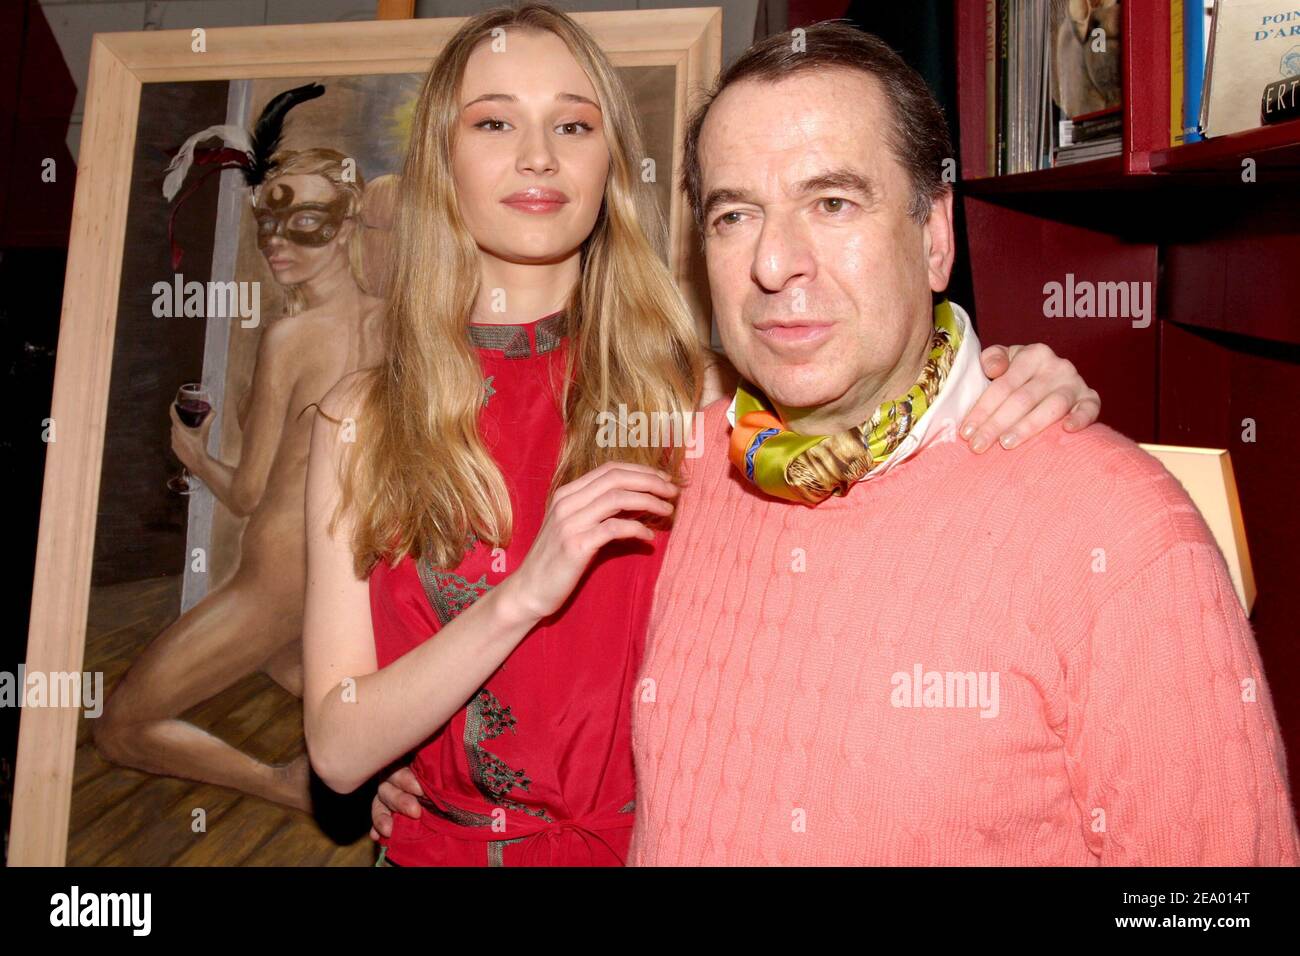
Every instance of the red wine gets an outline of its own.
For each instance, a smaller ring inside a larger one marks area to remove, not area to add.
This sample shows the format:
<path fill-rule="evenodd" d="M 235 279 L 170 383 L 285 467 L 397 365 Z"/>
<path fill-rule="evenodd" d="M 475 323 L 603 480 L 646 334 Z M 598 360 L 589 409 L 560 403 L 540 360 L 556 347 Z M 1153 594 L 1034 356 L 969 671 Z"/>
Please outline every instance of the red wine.
<path fill-rule="evenodd" d="M 211 410 L 210 402 L 196 399 L 186 399 L 175 403 L 178 416 L 187 427 L 196 428 L 200 426 Z"/>

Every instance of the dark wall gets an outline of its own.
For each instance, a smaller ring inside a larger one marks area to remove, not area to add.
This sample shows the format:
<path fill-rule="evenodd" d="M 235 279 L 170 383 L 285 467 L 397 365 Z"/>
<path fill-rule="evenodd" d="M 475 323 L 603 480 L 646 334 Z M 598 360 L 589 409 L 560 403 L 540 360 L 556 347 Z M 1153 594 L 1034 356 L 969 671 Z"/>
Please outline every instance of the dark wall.
<path fill-rule="evenodd" d="M 66 145 L 69 118 L 76 102 L 77 89 L 39 4 L 9 2 L 0 4 L 0 249 L 31 248 L 66 248 L 77 168 Z M 53 183 L 42 178 L 43 162 L 49 158 L 55 162 Z"/>
<path fill-rule="evenodd" d="M 956 79 L 955 33 L 952 0 L 909 0 L 905 3 L 888 3 L 877 0 L 854 0 L 847 7 L 844 18 L 884 40 L 924 77 L 946 115 L 954 150 L 953 157 L 960 162 L 960 149 Z M 975 312 L 965 214 L 959 201 L 953 204 L 957 241 L 957 254 L 946 295 L 970 310 L 979 331 L 979 317 Z"/>
<path fill-rule="evenodd" d="M 160 189 L 170 154 L 192 133 L 225 120 L 228 85 L 224 80 L 200 83 L 148 84 L 143 87 L 134 161 L 116 330 L 96 534 L 92 584 L 101 585 L 178 573 L 183 570 L 188 498 L 168 492 L 165 482 L 181 467 L 170 449 L 169 406 L 179 385 L 202 378 L 205 323 L 203 318 L 157 318 L 153 315 L 154 283 L 173 280 L 167 226 L 169 207 Z M 184 204 L 176 218 L 176 236 L 185 252 L 180 271 L 186 281 L 209 281 L 219 177 L 214 175 Z"/>
<path fill-rule="evenodd" d="M 0 668 L 13 674 L 25 656 L 46 448 L 42 435 L 42 422 L 49 414 L 69 227 L 76 168 L 65 141 L 77 90 L 38 3 L 0 2 L 0 370 L 0 400 L 6 413 L 0 420 L 0 467 L 5 487 L 5 526 L 9 560 L 3 587 L 3 605 L 9 625 L 0 639 Z M 0 709 L 0 831 L 8 837 L 19 714 L 17 707 Z M 42 180 L 44 159 L 54 159 L 54 181 Z"/>

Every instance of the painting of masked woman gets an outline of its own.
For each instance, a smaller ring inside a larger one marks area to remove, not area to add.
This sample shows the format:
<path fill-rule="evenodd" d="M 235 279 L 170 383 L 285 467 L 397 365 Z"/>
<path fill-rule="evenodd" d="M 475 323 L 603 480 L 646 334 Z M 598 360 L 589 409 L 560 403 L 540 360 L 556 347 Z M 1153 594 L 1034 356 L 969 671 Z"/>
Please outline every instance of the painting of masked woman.
<path fill-rule="evenodd" d="M 175 139 L 170 159 L 153 156 L 152 183 L 166 203 L 167 240 L 160 249 L 168 273 L 152 285 L 151 313 L 187 336 L 203 335 L 199 360 L 158 368 L 149 384 L 154 427 L 167 435 L 168 462 L 144 480 L 164 497 L 183 531 L 185 570 L 159 587 L 121 581 L 91 620 L 119 639 L 87 642 L 87 657 L 102 656 L 109 691 L 100 715 L 89 721 L 85 768 L 74 788 L 69 863 L 232 863 L 255 832 L 251 862 L 341 862 L 351 846 L 326 837 L 318 824 L 301 730 L 301 620 L 305 575 L 303 491 L 313 405 L 341 376 L 375 362 L 383 336 L 382 243 L 365 220 L 367 184 L 391 175 L 402 159 L 402 101 L 412 91 L 406 77 L 350 77 L 332 83 L 230 82 L 225 111 L 251 115 L 252 121 L 216 123 Z M 127 629 L 111 629 L 132 597 L 157 611 Z M 210 260 L 203 242 L 188 247 L 193 218 L 213 226 Z M 179 600 L 179 614 L 168 615 L 164 596 Z M 368 112 L 381 125 L 357 123 Z M 214 218 L 201 204 L 215 201 Z"/>

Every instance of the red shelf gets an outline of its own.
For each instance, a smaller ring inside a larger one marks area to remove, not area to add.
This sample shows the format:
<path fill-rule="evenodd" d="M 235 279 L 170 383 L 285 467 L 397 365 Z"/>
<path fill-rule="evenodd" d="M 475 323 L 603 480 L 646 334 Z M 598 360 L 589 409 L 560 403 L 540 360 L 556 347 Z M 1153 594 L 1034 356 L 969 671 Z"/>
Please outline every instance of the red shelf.
<path fill-rule="evenodd" d="M 1255 158 L 1263 166 L 1300 165 L 1300 120 L 1292 120 L 1285 123 L 1248 130 L 1190 144 L 1152 152 L 1150 156 L 1150 167 L 1153 172 L 1168 174 L 1183 172 L 1227 171 L 1240 172 L 1242 159 Z"/>
<path fill-rule="evenodd" d="M 1110 189 L 1126 185 L 1123 156 L 1115 156 L 1066 166 L 1015 174 L 966 180 L 962 182 L 962 194 L 974 196 L 989 196 L 1041 192 L 1063 192 L 1100 189 Z"/>
<path fill-rule="evenodd" d="M 1242 162 L 1248 158 L 1256 160 L 1258 170 L 1273 171 L 1272 181 L 1278 181 L 1277 172 L 1286 173 L 1281 181 L 1290 182 L 1300 178 L 1300 119 L 1275 126 L 1265 127 L 1144 154 L 1148 171 L 1135 171 L 1119 156 L 1067 166 L 1002 176 L 966 179 L 961 182 L 962 195 L 979 197 L 1013 196 L 1023 194 L 1088 191 L 1123 192 L 1199 186 L 1212 181 L 1241 182 Z"/>
<path fill-rule="evenodd" d="M 1010 175 L 962 180 L 964 195 L 990 197 L 1034 193 L 1068 192 L 1088 190 L 1121 191 L 1203 184 L 1210 175 L 1239 180 L 1243 161 L 1248 158 L 1255 159 L 1260 169 L 1288 172 L 1288 179 L 1300 175 L 1300 119 L 1285 123 L 1253 129 L 1145 154 L 1147 172 L 1135 171 L 1119 156 L 1067 166 Z"/>

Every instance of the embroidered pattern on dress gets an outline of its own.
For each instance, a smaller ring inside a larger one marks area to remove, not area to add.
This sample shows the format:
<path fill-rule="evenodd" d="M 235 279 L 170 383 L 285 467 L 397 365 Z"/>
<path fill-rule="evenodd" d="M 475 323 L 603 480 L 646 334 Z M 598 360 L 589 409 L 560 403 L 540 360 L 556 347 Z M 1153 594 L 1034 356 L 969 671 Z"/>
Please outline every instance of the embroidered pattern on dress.
<path fill-rule="evenodd" d="M 471 778 L 484 797 L 497 805 L 522 812 L 549 822 L 554 822 L 544 809 L 531 807 L 509 798 L 509 794 L 516 787 L 527 793 L 532 782 L 523 769 L 516 770 L 481 746 L 484 741 L 495 739 L 507 730 L 515 734 L 515 719 L 509 706 L 504 706 L 490 690 L 483 688 L 467 704 L 464 741 Z"/>
<path fill-rule="evenodd" d="M 486 687 L 480 689 L 466 706 L 464 743 L 471 780 L 482 795 L 494 805 L 518 811 L 550 823 L 555 822 L 543 808 L 530 807 L 508 796 L 515 787 L 527 793 L 532 781 L 524 770 L 516 770 L 481 746 L 483 742 L 497 738 L 508 730 L 514 735 L 517 722 L 510 706 L 504 704 Z M 423 808 L 458 825 L 473 827 L 491 826 L 495 822 L 492 816 L 463 809 L 446 802 L 436 802 L 425 794 L 416 799 Z M 524 837 L 487 842 L 488 866 L 504 866 L 503 852 L 506 845 L 523 841 Z"/>
<path fill-rule="evenodd" d="M 564 324 L 563 312 L 535 322 L 535 347 L 530 340 L 527 327 L 516 324 L 494 325 L 468 325 L 468 336 L 475 347 L 502 351 L 505 357 L 511 359 L 526 358 L 547 353 L 558 347 L 563 340 Z"/>
<path fill-rule="evenodd" d="M 438 618 L 441 626 L 445 626 L 461 612 L 494 586 L 486 581 L 486 572 L 476 581 L 470 581 L 465 577 L 452 571 L 436 569 L 432 565 L 428 548 L 416 562 L 417 573 L 426 595 Z M 465 555 L 472 551 L 478 540 L 477 535 L 472 532 L 466 538 Z"/>
<path fill-rule="evenodd" d="M 420 577 L 441 624 L 445 626 L 462 611 L 493 586 L 486 581 L 486 572 L 478 580 L 472 582 L 453 572 L 425 570 L 421 558 Z"/>
<path fill-rule="evenodd" d="M 564 314 L 561 313 L 555 316 L 539 321 L 536 327 L 536 351 L 539 355 L 551 351 L 559 346 L 563 336 Z"/>
<path fill-rule="evenodd" d="M 524 358 L 532 355 L 527 330 L 518 325 L 470 325 L 469 330 L 470 340 L 477 347 L 502 351 L 507 358 Z"/>
<path fill-rule="evenodd" d="M 488 815 L 466 810 L 446 802 L 438 803 L 426 795 L 422 794 L 416 798 L 418 803 L 424 808 L 434 814 L 462 826 L 473 827 L 490 826 L 493 822 L 493 818 Z"/>
<path fill-rule="evenodd" d="M 488 867 L 504 867 L 503 853 L 505 845 L 521 842 L 527 838 L 521 837 L 508 840 L 498 841 L 492 841 L 488 843 Z"/>
<path fill-rule="evenodd" d="M 485 750 L 481 745 L 484 741 L 494 739 L 508 730 L 515 734 L 516 719 L 509 706 L 504 705 L 488 688 L 482 688 L 467 705 L 464 741 L 471 779 L 486 799 L 499 806 L 519 811 L 549 823 L 554 821 L 544 809 L 530 807 L 509 798 L 509 794 L 515 787 L 527 792 L 532 781 L 523 770 L 515 770 L 495 755 Z M 425 795 L 416 799 L 424 808 L 459 825 L 477 827 L 491 826 L 494 821 L 491 816 L 465 810 L 444 802 L 440 805 Z M 523 841 L 526 837 L 487 842 L 487 860 L 490 867 L 504 867 L 504 846 Z"/>
<path fill-rule="evenodd" d="M 482 407 L 486 408 L 490 397 L 497 393 L 492 384 L 495 377 L 494 375 L 489 375 L 483 381 L 484 393 L 482 403 Z"/>

